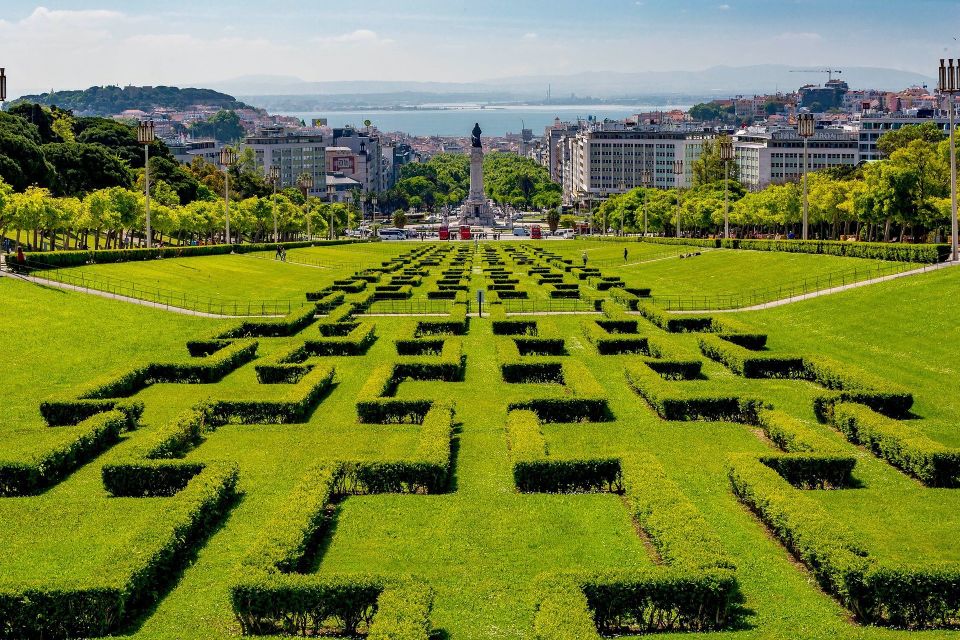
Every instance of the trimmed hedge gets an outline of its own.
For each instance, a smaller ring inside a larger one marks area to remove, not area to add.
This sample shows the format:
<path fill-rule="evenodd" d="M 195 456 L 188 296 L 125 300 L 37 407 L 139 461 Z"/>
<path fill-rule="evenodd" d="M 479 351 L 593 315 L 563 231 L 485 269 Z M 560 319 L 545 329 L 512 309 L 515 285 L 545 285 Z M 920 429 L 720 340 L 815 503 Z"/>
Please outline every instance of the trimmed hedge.
<path fill-rule="evenodd" d="M 358 395 L 356 406 L 359 420 L 363 423 L 381 424 L 388 423 L 408 423 L 421 424 L 433 403 L 430 399 L 397 399 L 392 397 L 402 379 L 397 376 L 397 363 L 384 363 L 375 368 Z"/>
<path fill-rule="evenodd" d="M 294 384 L 282 400 L 217 399 L 212 406 L 213 413 L 218 422 L 227 423 L 254 424 L 279 424 L 302 423 L 308 420 L 315 407 L 332 386 L 335 373 L 333 365 L 318 365 Z"/>
<path fill-rule="evenodd" d="M 580 324 L 584 335 L 590 343 L 594 345 L 600 355 L 648 354 L 647 337 L 634 333 L 622 332 L 612 333 L 604 328 L 603 324 L 611 324 L 592 320 L 585 320 Z"/>
<path fill-rule="evenodd" d="M 288 337 L 296 334 L 314 321 L 317 310 L 314 305 L 307 305 L 281 318 L 269 318 L 253 320 L 246 320 L 234 327 L 214 336 L 215 339 L 244 338 L 255 337 Z"/>
<path fill-rule="evenodd" d="M 534 620 L 535 637 L 542 640 L 596 640 L 603 635 L 618 635 L 625 632 L 704 631 L 721 629 L 728 625 L 732 606 L 740 594 L 732 571 L 715 570 L 692 573 L 661 568 L 653 568 L 637 571 L 612 571 L 592 573 L 564 573 L 543 575 L 537 581 L 534 591 L 538 594 Z M 586 627 L 591 618 L 595 627 L 591 630 Z"/>
<path fill-rule="evenodd" d="M 555 338 L 527 336 L 525 337 L 514 337 L 513 340 L 520 356 L 560 356 L 567 355 L 567 351 L 565 346 L 565 342 L 563 338 Z"/>
<path fill-rule="evenodd" d="M 699 348 L 704 355 L 724 365 L 737 374 L 747 378 L 793 378 L 802 377 L 805 372 L 804 359 L 797 356 L 782 356 L 756 352 L 747 349 L 740 345 L 713 334 L 705 334 L 698 337 Z"/>
<path fill-rule="evenodd" d="M 865 406 L 851 403 L 838 403 L 833 410 L 833 425 L 853 443 L 863 445 L 892 465 L 915 477 L 928 487 L 960 488 L 960 449 L 949 448 L 931 439 L 905 422 L 893 420 L 877 413 Z"/>
<path fill-rule="evenodd" d="M 863 623 L 889 625 L 902 628 L 923 629 L 952 626 L 960 614 L 960 568 L 943 564 L 926 567 L 880 563 L 868 555 L 852 532 L 831 518 L 820 505 L 792 487 L 774 471 L 751 455 L 737 455 L 730 458 L 729 475 L 734 492 L 740 500 L 750 507 L 795 556 L 809 568 L 823 588 L 831 593 Z"/>
<path fill-rule="evenodd" d="M 447 335 L 466 335 L 469 327 L 469 320 L 466 314 L 466 309 L 464 305 L 455 303 L 448 317 L 444 318 L 428 318 L 418 321 L 415 331 L 415 337 L 419 338 L 424 336 Z"/>
<path fill-rule="evenodd" d="M 729 395 L 691 392 L 682 389 L 682 383 L 668 383 L 646 363 L 630 363 L 625 368 L 628 385 L 645 400 L 666 421 L 693 421 L 698 420 L 755 423 L 758 409 L 764 408 L 763 402 L 757 399 Z"/>
<path fill-rule="evenodd" d="M 734 494 L 760 518 L 797 558 L 807 566 L 824 589 L 835 595 L 848 606 L 857 595 L 856 589 L 851 590 L 851 581 L 857 581 L 868 568 L 867 554 L 860 540 L 847 528 L 832 518 L 819 503 L 797 491 L 773 469 L 764 464 L 755 456 L 744 454 L 730 457 L 728 473 Z"/>
<path fill-rule="evenodd" d="M 793 486 L 799 489 L 838 489 L 851 486 L 852 482 L 851 474 L 856 463 L 855 457 L 841 454 L 816 454 L 804 452 L 761 457 L 760 461 L 775 471 Z"/>
<path fill-rule="evenodd" d="M 647 303 L 639 303 L 636 310 L 644 317 L 662 329 L 672 333 L 699 332 L 711 331 L 713 326 L 713 317 L 707 316 L 672 314 Z"/>
<path fill-rule="evenodd" d="M 655 458 L 646 454 L 626 457 L 623 462 L 623 485 L 626 504 L 631 516 L 648 534 L 660 557 L 668 566 L 689 571 L 716 569 L 736 569 L 724 548 L 721 541 L 706 522 L 702 515 L 676 484 L 668 478 L 663 468 Z"/>
<path fill-rule="evenodd" d="M 50 448 L 25 461 L 0 461 L 0 496 L 21 496 L 34 494 L 60 481 L 76 469 L 119 441 L 120 432 L 131 428 L 128 416 L 119 411 L 110 411 L 89 417 L 79 424 L 73 439 Z"/>
<path fill-rule="evenodd" d="M 608 404 L 605 390 L 595 379 L 584 364 L 578 361 L 563 361 L 562 372 L 565 386 L 559 396 L 552 397 L 548 395 L 525 400 L 511 402 L 508 406 L 508 410 L 532 410 L 542 422 L 555 423 L 590 422 L 605 422 L 613 419 Z"/>
<path fill-rule="evenodd" d="M 100 264 L 133 261 L 143 261 L 161 258 L 194 257 L 235 253 L 248 253 L 275 250 L 277 243 L 249 243 L 247 244 L 191 246 L 175 247 L 108 250 L 32 252 L 25 254 L 31 266 L 40 264 L 58 267 L 68 267 L 84 265 L 90 263 Z M 355 243 L 355 240 L 336 240 L 334 241 L 296 242 L 279 243 L 284 247 L 290 249 L 317 246 L 329 246 Z"/>
<path fill-rule="evenodd" d="M 115 633 L 157 601 L 184 563 L 191 550 L 214 531 L 235 499 L 238 474 L 235 464 L 215 463 L 207 466 L 167 507 L 163 524 L 139 542 L 142 561 L 125 575 L 98 585 L 76 586 L 68 582 L 62 587 L 7 586 L 0 589 L 0 637 L 9 639 L 101 637 Z"/>
<path fill-rule="evenodd" d="M 814 399 L 814 410 L 820 420 L 826 422 L 831 421 L 833 406 L 836 402 L 853 402 L 863 404 L 884 415 L 895 418 L 906 417 L 913 403 L 912 394 L 896 384 L 868 373 L 856 367 L 829 358 L 818 356 L 812 357 L 808 356 L 803 358 L 807 379 L 819 384 L 834 392 L 820 395 Z"/>
<path fill-rule="evenodd" d="M 618 491 L 621 487 L 621 464 L 618 458 L 567 459 L 550 459 L 537 415 L 530 410 L 510 411 L 507 418 L 506 429 L 508 444 L 513 462 L 513 477 L 518 490 L 522 492 L 537 492 L 560 493 L 580 491 Z"/>
<path fill-rule="evenodd" d="M 708 239 L 666 238 L 644 238 L 643 241 L 661 244 L 676 244 L 715 248 L 740 249 L 744 250 L 820 254 L 893 261 L 925 263 L 933 263 L 945 261 L 950 255 L 950 245 L 938 244 L 876 243 L 855 241 L 805 240 Z"/>
<path fill-rule="evenodd" d="M 831 440 L 819 434 L 796 418 L 778 410 L 761 409 L 757 413 L 757 424 L 774 444 L 782 450 L 788 453 L 802 453 L 809 452 L 832 453 L 839 452 L 841 448 Z"/>

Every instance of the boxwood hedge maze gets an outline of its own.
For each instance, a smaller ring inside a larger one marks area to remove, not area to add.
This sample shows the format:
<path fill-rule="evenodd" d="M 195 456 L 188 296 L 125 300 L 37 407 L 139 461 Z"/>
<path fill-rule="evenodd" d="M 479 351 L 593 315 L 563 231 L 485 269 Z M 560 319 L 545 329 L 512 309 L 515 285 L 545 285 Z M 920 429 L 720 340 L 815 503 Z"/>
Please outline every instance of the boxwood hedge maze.
<path fill-rule="evenodd" d="M 482 638 L 588 639 L 611 635 L 696 633 L 716 637 L 835 638 L 956 637 L 960 616 L 960 560 L 950 526 L 926 530 L 929 522 L 955 521 L 960 452 L 926 435 L 924 417 L 915 413 L 913 390 L 834 356 L 767 348 L 768 337 L 738 314 L 672 314 L 650 304 L 651 291 L 533 244 L 427 244 L 306 293 L 307 305 L 285 317 L 215 321 L 163 359 L 137 357 L 53 396 L 37 392 L 38 434 L 35 447 L 5 449 L 0 457 L 0 546 L 0 638 L 214 638 L 335 634 L 383 639 Z M 909 554 L 876 542 L 878 529 L 912 542 Z M 884 513 L 911 524 L 891 533 Z M 477 316 L 477 290 L 483 290 L 484 314 Z"/>

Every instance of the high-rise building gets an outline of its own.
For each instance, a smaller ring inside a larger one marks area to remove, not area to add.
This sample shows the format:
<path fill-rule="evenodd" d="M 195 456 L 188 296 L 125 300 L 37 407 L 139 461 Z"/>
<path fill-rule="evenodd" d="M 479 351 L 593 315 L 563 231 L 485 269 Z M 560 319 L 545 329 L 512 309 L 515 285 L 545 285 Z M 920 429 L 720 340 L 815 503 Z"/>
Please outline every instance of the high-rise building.
<path fill-rule="evenodd" d="M 280 188 L 296 187 L 299 176 L 306 174 L 313 176 L 314 186 L 310 193 L 316 196 L 324 196 L 326 192 L 325 182 L 326 172 L 326 148 L 329 141 L 319 130 L 298 130 L 288 131 L 281 127 L 264 128 L 259 134 L 247 137 L 242 146 L 254 150 L 256 166 L 268 176 L 274 166 L 280 166 Z"/>
<path fill-rule="evenodd" d="M 650 180 L 649 186 L 657 188 L 689 187 L 692 183 L 692 166 L 701 154 L 704 140 L 714 137 L 713 132 L 686 126 L 643 126 L 628 128 L 621 124 L 603 123 L 563 139 L 564 157 L 560 171 L 565 202 L 569 204 L 585 198 L 596 198 L 624 192 L 643 185 L 643 171 L 648 172 Z M 683 173 L 677 176 L 674 172 L 676 160 L 683 160 Z"/>
<path fill-rule="evenodd" d="M 733 137 L 736 162 L 739 170 L 741 184 L 752 190 L 761 189 L 769 185 L 801 181 L 803 171 L 803 140 L 793 128 L 750 127 L 737 133 Z M 808 171 L 815 171 L 838 166 L 855 166 L 860 162 L 857 134 L 839 129 L 818 129 L 808 141 Z"/>

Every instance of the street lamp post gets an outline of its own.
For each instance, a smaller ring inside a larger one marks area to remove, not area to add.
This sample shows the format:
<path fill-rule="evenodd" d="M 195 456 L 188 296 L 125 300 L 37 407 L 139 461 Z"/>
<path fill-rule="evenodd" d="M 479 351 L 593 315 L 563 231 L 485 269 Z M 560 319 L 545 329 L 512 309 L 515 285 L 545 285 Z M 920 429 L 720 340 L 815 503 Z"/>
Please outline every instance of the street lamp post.
<path fill-rule="evenodd" d="M 724 167 L 724 239 L 730 238 L 729 225 L 729 164 L 733 159 L 733 145 L 731 140 L 729 138 L 720 140 L 720 157 Z"/>
<path fill-rule="evenodd" d="M 224 147 L 220 153 L 220 164 L 224 167 L 225 183 L 225 240 L 227 244 L 232 244 L 232 240 L 230 226 L 230 202 L 229 179 L 229 173 L 230 169 L 236 161 L 237 157 L 236 151 L 229 147 Z"/>
<path fill-rule="evenodd" d="M 273 217 L 273 240 L 276 244 L 279 240 L 277 222 L 277 191 L 280 180 L 280 167 L 277 165 L 272 165 L 270 168 L 269 180 L 273 187 L 273 205 L 272 209 Z"/>
<path fill-rule="evenodd" d="M 4 111 L 4 104 L 6 100 L 7 88 L 7 79 L 5 73 L 5 68 L 0 68 L 0 111 Z"/>
<path fill-rule="evenodd" d="M 681 224 L 680 220 L 681 214 L 681 192 L 680 181 L 681 177 L 684 173 L 683 160 L 675 160 L 674 164 L 675 186 L 677 193 L 677 216 L 676 237 L 679 238 L 681 234 Z"/>
<path fill-rule="evenodd" d="M 647 201 L 648 197 L 647 189 L 649 189 L 651 180 L 651 175 L 648 170 L 644 169 L 641 174 L 641 182 L 644 188 L 643 205 L 644 227 L 644 237 L 646 237 L 648 230 Z"/>
<path fill-rule="evenodd" d="M 620 236 L 624 236 L 624 220 L 625 216 L 623 210 L 621 212 Z M 620 187 L 621 194 L 626 195 L 626 187 L 625 182 L 623 178 L 621 178 Z"/>
<path fill-rule="evenodd" d="M 808 193 L 808 181 L 807 177 L 808 169 L 808 139 L 814 135 L 815 127 L 814 116 L 810 113 L 802 113 L 798 115 L 798 135 L 803 138 L 803 201 L 802 224 L 802 240 L 808 240 L 808 214 L 809 210 Z"/>
<path fill-rule="evenodd" d="M 307 227 L 307 234 L 308 240 L 312 240 L 311 216 L 307 204 L 308 193 L 314 188 L 315 183 L 312 174 L 304 173 L 298 177 L 298 184 L 304 199 L 304 209 L 306 213 Z"/>
<path fill-rule="evenodd" d="M 153 121 L 141 121 L 138 126 L 137 133 L 138 142 L 144 146 L 145 156 L 145 223 L 146 243 L 148 249 L 152 247 L 152 233 L 150 207 L 150 184 L 149 161 L 149 148 L 155 139 L 155 130 Z"/>
<path fill-rule="evenodd" d="M 371 200 L 372 208 L 373 206 L 373 211 L 372 215 L 374 224 L 376 223 L 376 219 L 378 203 L 378 198 L 374 195 Z"/>
<path fill-rule="evenodd" d="M 941 58 L 939 72 L 939 91 L 948 96 L 949 130 L 949 144 L 951 187 L 951 245 L 952 261 L 960 261 L 960 251 L 958 251 L 958 215 L 956 154 L 954 126 L 955 122 L 955 95 L 960 92 L 960 60 L 957 60 L 957 66 L 954 65 L 954 59 L 949 59 L 949 65 L 945 65 L 945 60 Z"/>

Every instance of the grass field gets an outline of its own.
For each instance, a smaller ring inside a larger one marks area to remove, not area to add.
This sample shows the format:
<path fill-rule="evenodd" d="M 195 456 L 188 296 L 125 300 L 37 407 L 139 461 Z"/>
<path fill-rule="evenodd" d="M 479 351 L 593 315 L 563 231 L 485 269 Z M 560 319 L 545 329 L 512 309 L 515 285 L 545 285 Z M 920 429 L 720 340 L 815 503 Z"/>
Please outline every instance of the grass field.
<path fill-rule="evenodd" d="M 397 398 L 451 398 L 457 405 L 452 474 L 448 491 L 433 495 L 386 494 L 351 496 L 339 503 L 311 571 L 321 576 L 370 572 L 389 576 L 420 575 L 437 593 L 431 620 L 441 638 L 533 638 L 536 575 L 551 571 L 648 569 L 662 562 L 616 495 L 601 493 L 517 493 L 504 429 L 509 402 L 563 390 L 559 385 L 504 382 L 490 318 L 472 318 L 464 340 L 465 378 L 458 382 L 401 381 Z M 550 455 L 560 458 L 651 453 L 701 514 L 735 564 L 744 600 L 740 617 L 731 629 L 695 637 L 867 639 L 960 638 L 960 631 L 904 631 L 858 624 L 731 493 L 726 469 L 728 453 L 771 453 L 771 445 L 747 425 L 723 422 L 665 422 L 627 386 L 623 370 L 637 355 L 600 356 L 581 331 L 582 316 L 534 316 L 541 337 L 563 338 L 567 354 L 559 359 L 582 363 L 603 388 L 613 419 L 606 422 L 552 423 L 542 425 Z M 417 445 L 417 424 L 359 424 L 355 402 L 376 364 L 397 358 L 394 340 L 413 336 L 418 318 L 374 318 L 378 339 L 364 356 L 312 356 L 309 364 L 336 366 L 336 384 L 304 424 L 224 425 L 185 456 L 191 462 L 235 461 L 239 466 L 241 498 L 172 585 L 162 586 L 159 604 L 119 629 L 122 635 L 144 640 L 184 640 L 240 637 L 227 592 L 252 545 L 310 467 L 321 459 L 388 460 L 409 455 Z M 316 323 L 289 337 L 259 338 L 258 358 L 211 384 L 153 384 L 133 396 L 146 406 L 141 428 L 123 435 L 119 443 L 37 497 L 0 498 L 0 535 L 0 590 L 13 585 L 72 587 L 120 575 L 138 561 L 150 532 L 163 527 L 171 498 L 112 498 L 103 487 L 101 467 L 125 458 L 182 410 L 205 398 L 281 398 L 287 385 L 258 385 L 253 367 L 319 334 Z M 0 364 L 7 373 L 1 394 L 8 419 L 0 429 L 0 460 L 17 459 L 72 436 L 72 427 L 45 427 L 35 408 L 42 399 L 139 361 L 187 359 L 185 341 L 235 323 L 185 317 L 1 278 Z M 960 447 L 955 426 L 960 414 L 954 379 L 960 362 L 957 326 L 948 303 L 960 294 L 960 269 L 948 269 L 760 312 L 736 314 L 737 318 L 768 334 L 770 353 L 824 354 L 902 383 L 916 398 L 913 424 L 938 442 Z M 810 403 L 820 388 L 807 381 L 745 379 L 699 354 L 696 334 L 668 334 L 637 316 L 642 335 L 658 336 L 676 352 L 704 360 L 701 380 L 671 383 L 688 389 L 754 395 L 798 418 L 858 461 L 853 474 L 860 488 L 803 492 L 828 508 L 831 515 L 861 535 L 869 553 L 883 560 L 910 563 L 960 562 L 960 496 L 957 489 L 929 489 L 815 420 Z M 717 250 L 686 262 L 675 258 L 621 268 L 603 267 L 604 272 L 661 291 L 709 290 L 718 277 L 730 277 L 741 287 L 794 274 L 847 268 L 850 259 Z M 272 285 L 296 296 L 323 285 L 310 268 L 247 257 L 223 256 L 182 260 L 209 276 L 208 288 L 242 296 Z M 591 261 L 622 259 L 622 246 L 552 242 L 546 248 L 575 259 L 587 245 Z M 171 261 L 85 267 L 139 275 L 154 270 L 171 283 L 187 281 Z M 370 248 L 377 262 L 414 247 L 396 243 Z M 469 289 L 484 288 L 483 259 L 476 255 Z M 521 268 L 521 286 L 543 295 Z"/>

